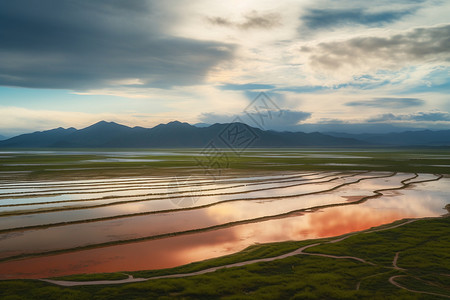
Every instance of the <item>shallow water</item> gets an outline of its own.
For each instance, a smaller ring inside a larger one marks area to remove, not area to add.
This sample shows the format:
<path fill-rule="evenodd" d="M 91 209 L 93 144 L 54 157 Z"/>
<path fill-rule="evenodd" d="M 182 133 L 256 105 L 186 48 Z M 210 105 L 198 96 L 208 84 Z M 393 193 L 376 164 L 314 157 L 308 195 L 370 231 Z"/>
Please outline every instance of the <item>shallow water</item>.
<path fill-rule="evenodd" d="M 7 217 L 0 217 L 0 229 L 6 229 L 27 226 L 32 226 L 62 222 L 67 222 L 107 217 L 118 216 L 125 214 L 134 214 L 138 213 L 180 209 L 179 201 L 188 198 L 195 197 L 191 206 L 199 206 L 214 203 L 233 200 L 233 204 L 217 204 L 223 206 L 230 206 L 235 207 L 235 210 L 248 209 L 251 211 L 258 203 L 254 201 L 243 201 L 248 199 L 261 200 L 277 200 L 275 199 L 263 199 L 268 198 L 285 197 L 290 201 L 284 201 L 282 206 L 274 205 L 276 211 L 283 209 L 285 210 L 291 207 L 288 203 L 295 203 L 299 202 L 291 197 L 295 195 L 326 191 L 340 184 L 356 182 L 359 178 L 369 178 L 377 175 L 363 174 L 350 177 L 340 178 L 330 182 L 323 182 L 331 179 L 325 179 L 319 180 L 313 184 L 303 184 L 291 187 L 284 187 L 282 183 L 278 189 L 251 192 L 247 190 L 255 189 L 255 186 L 245 186 L 233 194 L 219 194 L 230 192 L 221 190 L 209 192 L 200 192 L 194 196 L 187 194 L 187 197 L 167 199 L 167 195 L 160 195 L 153 198 L 166 198 L 161 200 L 142 201 L 123 204 L 116 204 L 108 206 L 95 208 L 81 209 L 73 209 L 69 210 L 44 213 L 20 215 Z M 2 207 L 5 211 L 13 209 L 7 207 Z M 268 204 L 264 207 L 271 210 Z M 388 174 L 384 172 L 384 177 Z"/>
<path fill-rule="evenodd" d="M 383 191 L 384 195 L 359 204 L 355 202 L 365 197 L 374 195 L 374 191 L 402 187 L 401 181 L 407 182 L 414 174 L 397 174 L 393 176 L 386 172 L 351 173 L 325 172 L 321 174 L 310 172 L 295 178 L 305 181 L 291 182 L 295 174 L 237 177 L 231 177 L 207 186 L 208 181 L 200 178 L 192 179 L 206 189 L 212 187 L 225 189 L 213 191 L 216 195 L 195 195 L 194 206 L 215 204 L 211 206 L 186 210 L 171 199 L 138 202 L 86 209 L 0 217 L 0 229 L 71 221 L 153 211 L 155 214 L 61 226 L 54 226 L 31 230 L 19 230 L 0 234 L 0 258 L 92 245 L 107 242 L 157 236 L 192 230 L 198 231 L 175 236 L 86 250 L 0 263 L 0 278 L 36 278 L 77 273 L 107 272 L 164 268 L 236 252 L 254 243 L 258 243 L 306 239 L 338 235 L 387 223 L 403 218 L 437 216 L 444 214 L 450 188 L 450 178 L 444 178 L 438 181 L 414 184 L 405 189 L 392 191 Z M 128 184 L 122 179 L 116 181 L 102 180 L 81 182 L 72 181 L 77 184 L 86 183 L 96 185 L 115 182 L 120 186 Z M 122 200 L 138 199 L 144 196 L 134 196 L 132 191 L 128 198 L 107 199 L 89 202 L 106 203 Z M 418 178 L 411 179 L 412 182 L 433 179 L 436 175 L 420 174 Z M 332 204 L 341 206 L 323 208 L 313 212 L 304 212 L 313 207 Z M 53 199 L 77 199 L 76 195 L 64 194 Z M 53 189 L 64 188 L 68 182 L 55 182 Z M 5 199 L 5 201 L 31 201 L 33 198 Z M 344 183 L 353 183 L 330 191 L 325 191 Z M 176 211 L 163 213 L 157 211 L 167 209 L 177 209 Z M 165 180 L 160 178 L 148 178 L 157 183 Z M 254 191 L 259 188 L 277 188 L 263 191 Z M 73 205 L 69 202 L 49 205 Z M 290 197 L 290 195 L 313 193 L 319 193 Z M 237 192 L 230 195 L 219 195 L 227 192 Z M 238 200 L 233 202 L 217 203 L 227 200 Z M 219 226 L 212 231 L 207 229 L 212 226 Z M 310 182 L 314 184 L 289 186 Z M 34 205 L 27 208 L 42 208 Z M 243 183 L 248 185 L 232 187 Z M 41 201 L 46 197 L 35 198 Z"/>
<path fill-rule="evenodd" d="M 371 200 L 361 204 L 327 208 L 315 212 L 250 224 L 239 225 L 210 232 L 205 232 L 101 248 L 43 257 L 32 258 L 21 261 L 15 261 L 0 263 L 0 273 L 3 278 L 15 277 L 30 278 L 36 278 L 81 273 L 108 272 L 166 268 L 201 260 L 233 253 L 241 250 L 255 243 L 261 243 L 291 240 L 300 240 L 334 236 L 361 230 L 395 221 L 404 218 L 438 216 L 446 212 L 441 207 L 446 201 L 445 191 L 437 192 L 435 190 L 444 188 L 448 193 L 449 181 L 418 184 L 413 190 L 399 190 L 392 195 Z M 430 198 L 424 200 L 423 193 L 430 194 Z M 397 201 L 403 198 L 407 200 Z"/>
<path fill-rule="evenodd" d="M 132 188 L 121 191 L 115 190 L 111 192 L 70 194 L 68 193 L 59 195 L 49 196 L 12 198 L 0 199 L 0 212 L 28 210 L 44 208 L 49 209 L 66 206 L 70 207 L 93 206 L 109 203 L 143 200 L 158 199 L 165 198 L 162 200 L 153 200 L 150 206 L 159 205 L 154 201 L 161 201 L 166 202 L 167 198 L 179 197 L 184 198 L 192 194 L 196 194 L 196 205 L 202 205 L 212 203 L 211 197 L 217 194 L 230 193 L 248 195 L 255 197 L 256 190 L 265 190 L 300 185 L 305 185 L 303 189 L 307 189 L 309 184 L 316 182 L 325 182 L 334 178 L 332 174 L 315 179 L 310 177 L 306 178 L 286 180 L 279 180 L 276 184 L 271 181 L 256 183 L 247 183 L 237 182 L 234 184 L 212 184 L 207 186 L 198 184 L 193 187 L 189 186 L 186 187 L 180 183 L 174 188 L 173 183 L 165 184 L 161 188 L 154 187 L 150 189 L 146 189 L 141 186 L 138 189 Z M 165 205 L 166 209 L 174 209 L 173 205 Z M 182 197 L 179 195 L 186 195 Z"/>

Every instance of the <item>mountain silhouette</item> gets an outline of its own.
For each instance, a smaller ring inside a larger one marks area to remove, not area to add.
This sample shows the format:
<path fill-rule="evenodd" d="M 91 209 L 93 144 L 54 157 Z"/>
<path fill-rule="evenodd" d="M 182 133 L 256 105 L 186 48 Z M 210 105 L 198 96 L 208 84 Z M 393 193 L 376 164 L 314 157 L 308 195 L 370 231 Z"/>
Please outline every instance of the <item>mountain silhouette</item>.
<path fill-rule="evenodd" d="M 0 142 L 0 147 L 19 148 L 161 148 L 182 147 L 203 148 L 209 145 L 213 147 L 229 148 L 240 150 L 250 147 L 289 147 L 312 146 L 363 146 L 369 143 L 346 137 L 337 137 L 319 133 L 287 132 L 279 132 L 255 128 L 243 123 L 235 123 L 215 124 L 203 127 L 198 127 L 178 121 L 158 125 L 152 128 L 130 127 L 112 122 L 101 121 L 80 130 L 73 128 L 64 129 L 60 128 L 20 135 Z"/>
<path fill-rule="evenodd" d="M 228 148 L 238 151 L 251 147 L 267 148 L 272 147 L 303 147 L 307 146 L 334 147 L 379 146 L 450 146 L 450 130 L 433 131 L 429 130 L 382 134 L 363 134 L 329 133 L 280 132 L 255 128 L 243 123 L 231 123 L 196 126 L 177 121 L 170 122 L 166 124 L 160 124 L 152 128 L 130 127 L 112 122 L 101 121 L 88 127 L 78 130 L 74 128 L 58 128 L 50 130 L 20 135 L 0 142 L 0 147 L 17 148 L 183 148 L 203 148 L 207 147 Z"/>
<path fill-rule="evenodd" d="M 36 132 L 27 134 L 23 134 L 0 142 L 0 146 L 7 147 L 31 147 L 36 148 L 43 147 L 47 147 L 56 143 L 62 139 L 77 131 L 75 128 L 71 128 L 65 129 L 60 127 L 55 129 L 40 132 Z"/>

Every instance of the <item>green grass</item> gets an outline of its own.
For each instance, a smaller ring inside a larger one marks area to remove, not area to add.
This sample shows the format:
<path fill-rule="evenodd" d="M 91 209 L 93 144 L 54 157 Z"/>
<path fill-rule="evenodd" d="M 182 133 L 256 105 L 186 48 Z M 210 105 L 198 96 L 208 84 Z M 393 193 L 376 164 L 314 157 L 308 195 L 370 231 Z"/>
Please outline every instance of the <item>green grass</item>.
<path fill-rule="evenodd" d="M 259 149 L 260 153 L 254 149 L 249 149 L 240 155 L 236 155 L 229 151 L 224 153 L 228 156 L 227 166 L 224 161 L 213 166 L 228 170 L 270 171 L 338 171 L 361 170 L 450 174 L 450 167 L 438 165 L 450 165 L 450 151 L 439 149 L 413 149 L 409 150 L 399 149 L 325 149 L 303 148 L 299 149 Z M 211 158 L 202 155 L 201 149 L 182 149 L 122 150 L 130 151 L 136 154 L 125 158 L 154 159 L 161 161 L 143 162 L 94 162 L 89 160 L 99 160 L 112 157 L 90 151 L 111 151 L 107 153 L 114 156 L 115 152 L 110 149 L 80 149 L 76 151 L 88 151 L 82 154 L 73 154 L 65 150 L 52 153 L 17 153 L 0 156 L 0 166 L 2 171 L 28 171 L 27 178 L 38 179 L 65 178 L 84 178 L 116 176 L 122 174 L 126 176 L 146 175 L 155 174 L 155 171 L 161 172 L 180 172 L 177 167 L 194 168 L 198 174 L 206 173 L 205 168 L 199 165 L 198 161 L 209 162 Z M 149 155 L 142 151 L 153 151 L 158 152 L 169 151 L 175 155 L 160 153 Z M 273 157 L 261 154 L 272 154 L 289 155 L 292 157 Z M 357 166 L 339 165 L 326 165 L 329 164 L 354 164 Z M 320 157 L 313 156 L 320 153 Z M 70 168 L 80 169 L 75 171 Z M 19 164 L 30 164 L 25 166 Z M 348 156 L 359 157 L 354 158 Z"/>
<path fill-rule="evenodd" d="M 435 278 L 431 281 L 424 280 L 423 278 L 408 276 L 403 277 L 395 278 L 395 281 L 403 286 L 412 290 L 417 291 L 437 294 L 444 295 L 450 297 L 449 285 L 436 284 L 436 282 L 440 280 L 440 278 Z M 439 277 L 445 277 L 444 275 Z M 434 276 L 437 277 L 437 275 Z"/>
<path fill-rule="evenodd" d="M 443 273 L 447 272 L 450 275 L 450 241 L 450 225 L 449 218 L 438 218 L 425 221 L 419 221 L 385 231 L 381 231 L 356 235 L 345 240 L 339 243 L 329 244 L 325 244 L 310 248 L 305 252 L 323 253 L 337 255 L 346 255 L 353 252 L 357 256 L 371 262 L 385 266 L 392 266 L 392 262 L 396 252 L 400 252 L 397 266 L 410 270 L 420 270 L 428 272 Z"/>

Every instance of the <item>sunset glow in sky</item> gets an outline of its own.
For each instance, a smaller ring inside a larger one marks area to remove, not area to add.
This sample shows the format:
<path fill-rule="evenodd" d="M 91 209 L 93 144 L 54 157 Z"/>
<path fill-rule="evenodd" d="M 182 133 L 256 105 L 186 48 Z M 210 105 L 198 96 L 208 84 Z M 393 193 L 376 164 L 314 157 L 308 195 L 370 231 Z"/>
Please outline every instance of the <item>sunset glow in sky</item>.
<path fill-rule="evenodd" d="M 386 132 L 413 128 L 450 129 L 450 2 L 438 0 L 376 0 L 372 1 L 292 0 L 217 1 L 213 0 L 141 0 L 121 1 L 41 0 L 0 1 L 0 134 L 7 136 L 63 126 L 81 128 L 101 120 L 114 121 L 125 125 L 149 127 L 175 120 L 197 123 L 229 122 L 241 114 L 259 92 L 264 91 L 286 115 L 269 126 L 273 129 L 307 131 Z"/>

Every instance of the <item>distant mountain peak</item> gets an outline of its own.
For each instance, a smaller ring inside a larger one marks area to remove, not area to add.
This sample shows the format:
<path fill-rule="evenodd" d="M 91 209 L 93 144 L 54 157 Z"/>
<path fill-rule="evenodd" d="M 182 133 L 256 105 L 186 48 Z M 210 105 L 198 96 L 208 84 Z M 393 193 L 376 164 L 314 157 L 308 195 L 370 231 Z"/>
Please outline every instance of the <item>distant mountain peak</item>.
<path fill-rule="evenodd" d="M 63 132 L 68 131 L 66 132 L 76 131 L 76 129 L 72 127 L 68 128 L 67 129 L 62 127 L 57 127 L 59 128 L 56 128 L 44 131 L 39 131 L 42 132 Z"/>
<path fill-rule="evenodd" d="M 103 120 L 96 123 L 85 128 L 83 129 L 98 129 L 115 128 L 128 128 L 128 126 L 122 125 L 115 122 L 108 122 Z"/>
<path fill-rule="evenodd" d="M 192 126 L 188 123 L 184 122 L 182 122 L 175 120 L 176 121 L 172 121 L 166 124 L 167 125 L 187 125 Z"/>
<path fill-rule="evenodd" d="M 194 127 L 188 123 L 184 122 L 181 122 L 176 120 L 174 121 L 169 122 L 166 124 L 160 124 L 155 127 L 156 128 L 162 127 L 177 128 L 187 128 Z"/>
<path fill-rule="evenodd" d="M 90 126 L 103 125 L 121 125 L 119 124 L 114 122 L 110 122 L 103 120 L 102 120 Z"/>

